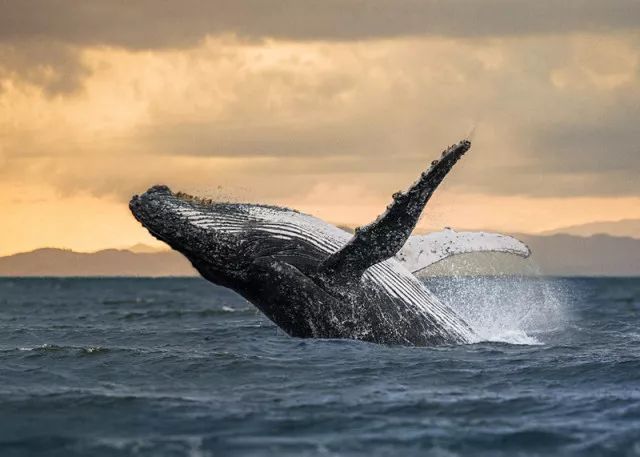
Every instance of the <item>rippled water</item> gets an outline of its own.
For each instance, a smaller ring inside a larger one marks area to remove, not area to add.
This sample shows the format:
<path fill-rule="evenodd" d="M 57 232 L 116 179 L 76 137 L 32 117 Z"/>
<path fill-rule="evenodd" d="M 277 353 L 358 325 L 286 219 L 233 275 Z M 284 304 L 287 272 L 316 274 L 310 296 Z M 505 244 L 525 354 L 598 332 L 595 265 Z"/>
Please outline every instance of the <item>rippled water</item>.
<path fill-rule="evenodd" d="M 271 455 L 442 455 L 640 455 L 640 279 L 432 279 L 427 282 L 438 295 L 458 310 L 489 343 L 439 348 L 388 347 L 351 341 L 293 339 L 286 336 L 237 295 L 197 279 L 7 279 L 0 279 L 0 456 L 47 455 L 63 456 L 140 455 L 144 456 Z"/>

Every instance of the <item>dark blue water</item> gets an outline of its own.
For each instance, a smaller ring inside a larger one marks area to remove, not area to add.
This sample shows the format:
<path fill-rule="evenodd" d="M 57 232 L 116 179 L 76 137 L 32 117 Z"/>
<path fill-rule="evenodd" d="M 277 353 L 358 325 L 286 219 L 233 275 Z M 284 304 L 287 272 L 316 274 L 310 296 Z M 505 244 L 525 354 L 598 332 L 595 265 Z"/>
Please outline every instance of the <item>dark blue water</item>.
<path fill-rule="evenodd" d="M 640 455 L 640 279 L 568 279 L 540 280 L 483 278 L 428 281 L 431 287 L 460 311 L 485 338 L 500 340 L 456 347 L 428 348 L 388 347 L 350 341 L 317 341 L 288 338 L 237 295 L 197 279 L 0 279 L 0 456 L 52 455 L 57 456 L 359 455 L 511 456 L 516 455 Z"/>

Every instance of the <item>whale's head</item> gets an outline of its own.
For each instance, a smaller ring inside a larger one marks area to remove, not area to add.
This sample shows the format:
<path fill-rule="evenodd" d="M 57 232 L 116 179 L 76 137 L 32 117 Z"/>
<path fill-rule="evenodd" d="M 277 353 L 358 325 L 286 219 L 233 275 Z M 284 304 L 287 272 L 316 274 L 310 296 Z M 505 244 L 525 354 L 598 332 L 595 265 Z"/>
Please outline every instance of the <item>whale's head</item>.
<path fill-rule="evenodd" d="M 247 255 L 245 241 L 239 232 L 234 229 L 234 223 L 242 220 L 242 213 L 234 209 L 237 205 L 215 202 L 181 193 L 174 193 L 166 186 L 153 186 L 143 194 L 133 196 L 129 203 L 129 207 L 135 218 L 155 237 L 186 256 L 197 270 L 206 278 L 215 283 L 229 287 L 233 284 L 237 284 L 252 259 Z"/>
<path fill-rule="evenodd" d="M 350 238 L 349 234 L 311 216 L 281 207 L 243 203 L 217 202 L 173 192 L 167 186 L 154 186 L 141 195 L 132 197 L 129 206 L 134 216 L 151 234 L 188 258 L 196 269 L 209 281 L 232 289 L 249 299 L 271 319 L 292 335 L 309 336 L 323 327 L 324 306 L 337 301 L 322 283 L 317 282 L 309 275 L 336 245 L 332 243 L 331 232 L 342 243 Z M 317 313 L 317 323 L 313 328 L 309 327 L 309 315 Z M 339 337 L 337 330 L 325 330 L 325 334 Z M 347 309 L 336 304 L 336 308 Z"/>

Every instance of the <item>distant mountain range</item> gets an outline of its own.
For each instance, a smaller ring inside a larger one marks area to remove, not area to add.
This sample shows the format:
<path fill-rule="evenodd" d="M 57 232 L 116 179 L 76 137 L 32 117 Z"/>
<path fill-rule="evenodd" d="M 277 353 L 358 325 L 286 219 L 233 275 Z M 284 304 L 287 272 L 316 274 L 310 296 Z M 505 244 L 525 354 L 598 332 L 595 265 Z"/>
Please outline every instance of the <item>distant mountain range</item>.
<path fill-rule="evenodd" d="M 98 251 L 94 253 L 81 253 L 68 250 L 52 248 L 45 248 L 8 256 L 0 258 L 0 276 L 191 276 L 197 274 L 188 261 L 182 255 L 175 251 L 147 252 L 133 252 L 129 250 L 110 249 Z"/>
<path fill-rule="evenodd" d="M 167 245 L 157 246 L 151 246 L 139 243 L 127 248 L 122 249 L 135 253 L 154 253 L 165 252 L 169 250 L 169 248 Z"/>
<path fill-rule="evenodd" d="M 542 235 L 563 234 L 582 236 L 590 236 L 600 234 L 605 234 L 613 236 L 637 238 L 640 239 L 640 219 L 627 219 L 616 221 L 601 221 L 578 225 L 569 226 L 547 231 L 541 233 Z"/>
<path fill-rule="evenodd" d="M 541 236 L 515 234 L 529 245 L 533 253 L 528 260 L 502 254 L 468 254 L 447 259 L 427 269 L 424 273 L 436 275 L 461 274 L 497 274 L 510 273 L 567 276 L 640 276 L 640 239 L 607 235 L 579 236 L 564 234 Z M 63 249 L 45 248 L 23 253 L 0 257 L 0 276 L 191 276 L 197 274 L 188 261 L 178 252 L 142 245 L 137 245 L 128 250 L 109 249 L 91 253 L 81 253 Z"/>

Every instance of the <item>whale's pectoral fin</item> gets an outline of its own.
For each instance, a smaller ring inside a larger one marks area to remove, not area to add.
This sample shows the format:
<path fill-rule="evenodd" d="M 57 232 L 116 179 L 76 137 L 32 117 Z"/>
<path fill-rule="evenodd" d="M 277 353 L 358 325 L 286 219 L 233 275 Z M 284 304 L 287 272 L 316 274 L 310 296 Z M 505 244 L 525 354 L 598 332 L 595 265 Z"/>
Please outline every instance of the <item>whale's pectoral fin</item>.
<path fill-rule="evenodd" d="M 368 267 L 392 257 L 399 251 L 406 242 L 419 219 L 423 209 L 437 187 L 458 160 L 470 147 L 470 141 L 464 140 L 444 150 L 440 159 L 433 161 L 431 166 L 407 191 L 394 194 L 393 201 L 381 215 L 372 223 L 359 229 L 347 244 L 340 250 L 328 257 L 320 266 L 320 272 L 346 278 L 360 277 Z"/>
<path fill-rule="evenodd" d="M 416 273 L 425 268 L 448 257 L 459 254 L 475 252 L 497 252 L 508 253 L 526 257 L 530 256 L 530 250 L 524 243 L 513 237 L 496 233 L 476 232 L 459 232 L 449 229 L 443 231 L 431 233 L 426 235 L 413 235 L 396 255 L 396 259 L 402 263 L 410 272 Z"/>

